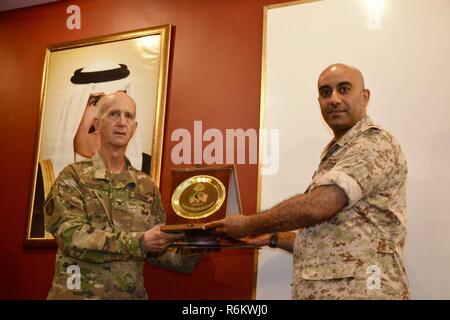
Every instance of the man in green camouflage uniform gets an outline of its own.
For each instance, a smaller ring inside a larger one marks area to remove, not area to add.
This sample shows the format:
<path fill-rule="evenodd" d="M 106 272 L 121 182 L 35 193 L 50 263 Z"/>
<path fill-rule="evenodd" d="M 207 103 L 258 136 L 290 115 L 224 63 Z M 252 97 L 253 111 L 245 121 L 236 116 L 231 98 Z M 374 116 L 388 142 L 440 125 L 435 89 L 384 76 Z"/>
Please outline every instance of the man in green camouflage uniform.
<path fill-rule="evenodd" d="M 146 259 L 153 264 L 184 273 L 191 273 L 198 261 L 198 255 L 185 255 L 167 248 L 174 241 L 180 239 L 180 235 L 163 233 L 158 228 L 164 223 L 165 217 L 158 188 L 146 174 L 133 168 L 130 162 L 125 156 L 126 147 L 134 132 L 137 124 L 135 118 L 136 108 L 133 100 L 123 92 L 118 92 L 102 98 L 98 105 L 98 117 L 93 121 L 101 140 L 101 146 L 97 154 L 90 159 L 69 165 L 60 174 L 54 184 L 45 204 L 46 229 L 54 236 L 58 243 L 54 280 L 47 299 L 148 299 L 143 277 L 143 264 Z"/>
<path fill-rule="evenodd" d="M 319 101 L 323 118 L 333 131 L 334 137 L 323 152 L 319 166 L 307 191 L 282 202 L 261 214 L 248 216 L 236 215 L 226 219 L 211 223 L 205 228 L 216 228 L 217 232 L 224 232 L 234 237 L 253 236 L 263 233 L 298 230 L 295 236 L 288 232 L 278 232 L 279 246 L 294 253 L 293 299 L 409 299 L 409 287 L 402 259 L 402 252 L 406 236 L 406 213 L 405 186 L 407 174 L 407 164 L 399 145 L 389 133 L 373 123 L 366 112 L 371 92 L 364 85 L 363 77 L 359 70 L 345 64 L 335 64 L 326 68 L 318 79 Z M 247 242 L 268 245 L 269 236 L 263 235 Z"/>

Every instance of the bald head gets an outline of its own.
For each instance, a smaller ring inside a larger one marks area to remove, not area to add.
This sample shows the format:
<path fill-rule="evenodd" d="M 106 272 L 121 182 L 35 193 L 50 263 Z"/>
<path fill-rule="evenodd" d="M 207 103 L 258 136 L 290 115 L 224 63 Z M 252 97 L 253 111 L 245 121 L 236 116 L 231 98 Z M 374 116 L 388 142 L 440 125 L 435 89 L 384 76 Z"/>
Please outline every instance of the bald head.
<path fill-rule="evenodd" d="M 360 89 L 365 89 L 364 78 L 361 72 L 356 68 L 348 64 L 340 63 L 334 63 L 332 64 L 327 67 L 320 73 L 319 78 L 317 81 L 318 86 L 323 79 L 338 73 L 344 73 L 350 76 L 354 79 L 354 85 L 358 85 L 362 88 Z"/>
<path fill-rule="evenodd" d="M 136 116 L 136 105 L 133 99 L 127 94 L 123 91 L 117 91 L 117 92 L 102 96 L 97 105 L 98 109 L 97 110 L 97 118 L 101 118 L 106 112 L 110 107 L 115 106 L 126 104 L 131 106 L 134 116 Z"/>
<path fill-rule="evenodd" d="M 350 76 L 355 80 L 355 85 L 359 85 L 363 90 L 365 87 L 364 78 L 360 70 L 350 65 L 346 64 L 339 63 L 335 63 L 327 67 L 323 70 L 319 76 L 318 83 L 318 85 L 321 81 L 320 80 L 328 77 L 337 73 L 345 73 Z"/>

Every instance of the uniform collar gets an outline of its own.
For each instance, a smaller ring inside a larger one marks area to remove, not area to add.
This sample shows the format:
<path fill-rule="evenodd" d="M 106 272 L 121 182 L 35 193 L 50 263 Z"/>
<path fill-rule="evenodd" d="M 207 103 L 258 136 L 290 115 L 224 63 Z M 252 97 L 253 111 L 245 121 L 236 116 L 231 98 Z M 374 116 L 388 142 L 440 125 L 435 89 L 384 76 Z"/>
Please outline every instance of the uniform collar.
<path fill-rule="evenodd" d="M 331 140 L 327 145 L 322 152 L 321 156 L 321 160 L 323 160 L 327 154 L 330 154 L 341 147 L 342 147 L 350 142 L 367 130 L 371 128 L 379 128 L 379 126 L 373 123 L 370 117 L 367 115 L 346 132 L 338 141 Z"/>
<path fill-rule="evenodd" d="M 103 160 L 97 152 L 91 159 L 93 163 L 93 178 L 96 179 L 106 180 L 110 181 L 110 175 L 106 166 Z M 125 157 L 125 172 L 123 173 L 121 183 L 127 185 L 131 184 L 135 185 L 135 180 L 131 172 L 132 171 L 132 167 L 131 163 L 127 157 Z"/>

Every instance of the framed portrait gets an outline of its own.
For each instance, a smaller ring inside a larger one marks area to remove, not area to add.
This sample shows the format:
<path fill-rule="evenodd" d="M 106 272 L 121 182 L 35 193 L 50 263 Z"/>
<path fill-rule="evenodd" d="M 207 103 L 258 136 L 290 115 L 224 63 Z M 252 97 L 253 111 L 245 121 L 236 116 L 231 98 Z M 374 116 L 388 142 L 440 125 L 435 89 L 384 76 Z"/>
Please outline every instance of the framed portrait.
<path fill-rule="evenodd" d="M 96 104 L 103 95 L 123 90 L 135 100 L 136 106 L 137 129 L 127 148 L 126 155 L 134 167 L 147 173 L 159 187 L 160 180 L 167 85 L 170 45 L 171 25 L 155 27 L 72 42 L 47 46 L 46 51 L 41 94 L 38 132 L 36 136 L 36 148 L 29 209 L 28 224 L 25 247 L 46 247 L 57 246 L 51 234 L 45 231 L 43 205 L 53 183 L 63 168 L 71 163 L 89 158 L 94 155 L 99 145 L 99 137 L 93 126 L 93 119 L 96 114 Z"/>

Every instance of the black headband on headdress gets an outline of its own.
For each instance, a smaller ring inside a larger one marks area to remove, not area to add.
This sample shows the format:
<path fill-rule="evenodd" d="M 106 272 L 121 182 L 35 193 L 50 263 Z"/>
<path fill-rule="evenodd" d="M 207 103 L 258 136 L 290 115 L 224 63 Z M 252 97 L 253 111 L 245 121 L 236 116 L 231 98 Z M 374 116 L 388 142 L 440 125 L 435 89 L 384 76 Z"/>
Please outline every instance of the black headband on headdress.
<path fill-rule="evenodd" d="M 88 72 L 82 72 L 83 68 L 77 69 L 74 74 L 70 79 L 72 83 L 77 84 L 81 84 L 96 83 L 113 81 L 122 79 L 127 77 L 130 73 L 130 72 L 125 64 L 118 64 L 121 66 L 118 68 L 108 70 Z"/>

